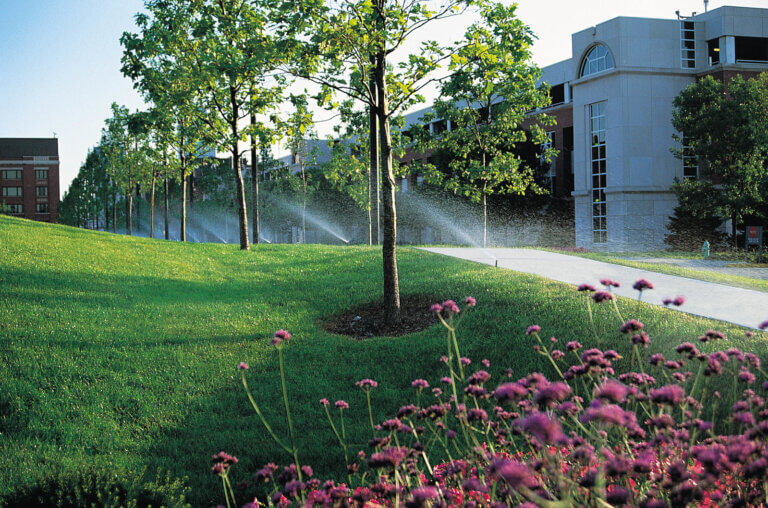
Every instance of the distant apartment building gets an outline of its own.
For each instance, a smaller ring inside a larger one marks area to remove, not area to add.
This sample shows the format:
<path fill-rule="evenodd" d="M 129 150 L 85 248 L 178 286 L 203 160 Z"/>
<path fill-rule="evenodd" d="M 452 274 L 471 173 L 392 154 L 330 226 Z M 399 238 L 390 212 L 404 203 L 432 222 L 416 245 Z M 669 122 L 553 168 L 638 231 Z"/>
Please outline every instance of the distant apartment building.
<path fill-rule="evenodd" d="M 58 217 L 59 197 L 59 166 L 58 138 L 0 138 L 0 202 L 9 207 L 11 214 L 29 219 L 55 223 Z"/>
<path fill-rule="evenodd" d="M 738 74 L 748 78 L 768 70 L 768 9 L 732 7 L 726 6 L 704 13 L 670 20 L 618 17 L 573 34 L 570 59 L 543 68 L 543 81 L 551 86 L 552 105 L 543 111 L 555 117 L 558 124 L 548 128 L 551 144 L 560 152 L 550 171 L 551 191 L 556 195 L 571 195 L 574 201 L 576 245 L 599 251 L 663 249 L 669 218 L 677 201 L 670 188 L 675 179 L 698 178 L 699 166 L 693 158 L 677 159 L 672 152 L 675 133 L 671 123 L 673 99 L 687 86 L 707 75 L 726 81 Z M 429 108 L 406 115 L 407 125 L 417 124 Z M 437 119 L 429 129 L 451 128 Z M 419 158 L 418 154 L 409 153 L 405 159 Z"/>

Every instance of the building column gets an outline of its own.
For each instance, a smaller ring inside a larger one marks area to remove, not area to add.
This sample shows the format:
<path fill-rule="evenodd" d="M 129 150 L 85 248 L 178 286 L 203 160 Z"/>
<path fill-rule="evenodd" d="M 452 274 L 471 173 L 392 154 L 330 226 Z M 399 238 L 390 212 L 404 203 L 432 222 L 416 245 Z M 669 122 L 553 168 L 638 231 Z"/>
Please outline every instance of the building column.
<path fill-rule="evenodd" d="M 720 57 L 721 59 L 720 64 L 736 64 L 735 45 L 735 36 L 724 36 L 719 38 Z"/>
<path fill-rule="evenodd" d="M 571 89 L 570 82 L 565 82 L 564 85 L 564 103 L 567 104 L 571 102 Z"/>

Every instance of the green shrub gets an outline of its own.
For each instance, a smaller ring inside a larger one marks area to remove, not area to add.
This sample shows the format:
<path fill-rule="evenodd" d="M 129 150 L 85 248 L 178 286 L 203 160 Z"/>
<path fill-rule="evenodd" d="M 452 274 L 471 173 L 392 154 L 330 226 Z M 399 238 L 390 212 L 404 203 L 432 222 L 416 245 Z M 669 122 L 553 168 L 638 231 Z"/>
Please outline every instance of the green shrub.
<path fill-rule="evenodd" d="M 182 480 L 173 478 L 168 474 L 162 475 L 159 471 L 153 481 L 142 481 L 142 475 L 123 471 L 108 470 L 101 467 L 89 466 L 81 469 L 58 469 L 41 477 L 33 485 L 21 486 L 0 500 L 0 507 L 56 507 L 60 508 L 91 507 L 128 507 L 133 508 L 188 507 L 185 497 L 189 489 Z"/>

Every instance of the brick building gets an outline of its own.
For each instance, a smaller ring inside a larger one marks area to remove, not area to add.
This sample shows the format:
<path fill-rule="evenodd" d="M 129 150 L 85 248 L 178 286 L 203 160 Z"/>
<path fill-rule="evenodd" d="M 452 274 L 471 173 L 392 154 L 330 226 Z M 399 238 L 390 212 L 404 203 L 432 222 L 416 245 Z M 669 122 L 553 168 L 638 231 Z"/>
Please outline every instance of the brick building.
<path fill-rule="evenodd" d="M 47 222 L 57 222 L 60 197 L 58 139 L 54 138 L 0 138 L 0 202 L 10 207 L 10 214 L 30 219 Z"/>

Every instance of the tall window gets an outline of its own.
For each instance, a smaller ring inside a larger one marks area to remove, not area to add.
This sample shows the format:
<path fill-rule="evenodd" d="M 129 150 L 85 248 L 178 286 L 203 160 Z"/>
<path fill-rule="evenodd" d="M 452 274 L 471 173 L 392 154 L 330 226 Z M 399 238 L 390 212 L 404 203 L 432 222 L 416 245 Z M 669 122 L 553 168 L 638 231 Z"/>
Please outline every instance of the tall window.
<path fill-rule="evenodd" d="M 4 180 L 22 180 L 22 170 L 2 170 L 0 173 L 0 177 Z"/>
<path fill-rule="evenodd" d="M 39 214 L 48 214 L 49 212 L 49 204 L 47 203 L 37 203 L 36 206 L 36 212 Z"/>
<path fill-rule="evenodd" d="M 46 186 L 37 186 L 36 189 L 36 196 L 41 197 L 47 197 L 48 195 L 48 187 Z"/>
<path fill-rule="evenodd" d="M 8 210 L 10 214 L 18 215 L 23 214 L 23 205 L 21 204 L 7 204 Z"/>
<path fill-rule="evenodd" d="M 698 159 L 690 146 L 687 138 L 684 135 L 682 139 L 683 149 L 682 153 L 683 171 L 683 179 L 697 179 L 699 175 L 699 168 Z"/>
<path fill-rule="evenodd" d="M 3 187 L 2 190 L 2 196 L 5 197 L 21 197 L 22 195 L 22 187 Z"/>
<path fill-rule="evenodd" d="M 582 77 L 598 73 L 614 68 L 614 63 L 611 54 L 604 45 L 595 45 L 589 52 L 584 59 L 581 66 L 579 76 Z"/>
<path fill-rule="evenodd" d="M 589 105 L 590 129 L 592 190 L 593 243 L 607 243 L 607 208 L 605 190 L 607 185 L 606 154 L 606 130 L 605 101 Z"/>
<path fill-rule="evenodd" d="M 36 169 L 35 172 L 37 181 L 38 180 L 47 180 L 48 178 L 48 170 L 46 169 Z"/>
<path fill-rule="evenodd" d="M 695 23 L 691 21 L 681 21 L 681 64 L 682 68 L 695 68 Z"/>

